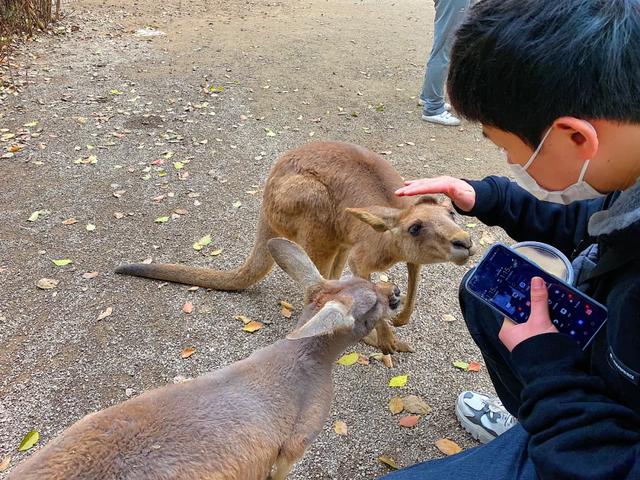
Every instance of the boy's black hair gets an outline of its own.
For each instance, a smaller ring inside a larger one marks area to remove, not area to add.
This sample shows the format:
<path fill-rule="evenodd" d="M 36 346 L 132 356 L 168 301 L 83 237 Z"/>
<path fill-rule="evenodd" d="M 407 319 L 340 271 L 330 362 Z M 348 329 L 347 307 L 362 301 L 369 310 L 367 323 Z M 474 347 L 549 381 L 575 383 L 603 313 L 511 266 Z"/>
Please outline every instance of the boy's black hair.
<path fill-rule="evenodd" d="M 453 49 L 447 86 L 453 106 L 462 116 L 515 134 L 531 146 L 538 145 L 544 132 L 559 116 L 573 116 L 578 118 L 615 120 L 625 123 L 640 123 L 640 0 L 482 0 L 470 10 L 468 18 L 459 29 Z"/>

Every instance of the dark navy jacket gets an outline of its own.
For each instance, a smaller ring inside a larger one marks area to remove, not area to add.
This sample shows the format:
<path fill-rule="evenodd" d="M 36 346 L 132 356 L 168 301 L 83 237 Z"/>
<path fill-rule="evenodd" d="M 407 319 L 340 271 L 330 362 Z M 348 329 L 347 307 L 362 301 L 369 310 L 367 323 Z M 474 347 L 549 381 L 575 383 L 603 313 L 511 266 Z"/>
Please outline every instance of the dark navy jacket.
<path fill-rule="evenodd" d="M 514 183 L 503 177 L 489 177 L 481 181 L 469 181 L 476 192 L 476 208 L 464 214 L 475 216 L 485 224 L 499 226 L 517 241 L 531 240 L 544 242 L 554 246 L 583 266 L 579 280 L 580 288 L 608 308 L 608 321 L 585 353 L 571 338 L 562 334 L 543 334 L 524 341 L 513 350 L 512 357 L 524 385 L 518 417 L 522 425 L 530 435 L 529 454 L 541 479 L 604 480 L 640 479 L 640 222 L 595 238 L 590 237 L 587 230 L 589 219 L 594 213 L 610 206 L 619 194 L 600 199 L 576 202 L 566 206 L 540 201 Z M 599 251 L 593 264 L 583 252 Z"/>

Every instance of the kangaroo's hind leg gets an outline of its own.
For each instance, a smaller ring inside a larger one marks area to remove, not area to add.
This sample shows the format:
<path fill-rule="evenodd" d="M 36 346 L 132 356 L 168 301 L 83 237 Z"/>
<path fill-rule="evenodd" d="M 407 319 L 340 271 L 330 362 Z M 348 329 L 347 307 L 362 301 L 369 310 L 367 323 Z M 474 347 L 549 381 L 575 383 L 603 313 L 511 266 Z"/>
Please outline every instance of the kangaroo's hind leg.
<path fill-rule="evenodd" d="M 350 249 L 348 247 L 344 247 L 340 246 L 334 258 L 329 279 L 339 279 L 341 276 L 348 258 Z"/>

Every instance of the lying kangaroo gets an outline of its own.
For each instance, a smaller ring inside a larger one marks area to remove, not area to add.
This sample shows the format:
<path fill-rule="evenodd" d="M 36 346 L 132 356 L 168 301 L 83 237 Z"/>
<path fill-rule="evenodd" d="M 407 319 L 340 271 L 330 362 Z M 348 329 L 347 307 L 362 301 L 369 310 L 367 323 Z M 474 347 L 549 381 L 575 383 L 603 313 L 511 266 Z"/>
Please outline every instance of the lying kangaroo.
<path fill-rule="evenodd" d="M 400 262 L 406 262 L 408 269 L 408 290 L 403 311 L 392 321 L 395 326 L 406 325 L 414 308 L 421 265 L 449 261 L 464 264 L 471 254 L 471 237 L 454 222 L 455 213 L 449 200 L 439 202 L 432 196 L 413 198 L 395 196 L 394 191 L 403 186 L 403 179 L 382 157 L 360 146 L 338 142 L 316 142 L 287 152 L 274 164 L 266 183 L 254 247 L 242 266 L 228 272 L 176 264 L 132 264 L 119 267 L 117 273 L 133 275 L 182 283 L 220 290 L 242 290 L 258 282 L 272 269 L 273 261 L 266 248 L 268 239 L 279 236 L 293 240 L 304 248 L 322 275 L 327 278 L 339 279 L 347 260 L 352 274 L 369 279 L 372 272 L 383 271 Z M 371 341 L 386 353 L 395 351 L 398 345 L 388 323 L 382 322 L 376 327 L 377 341 Z"/>
<path fill-rule="evenodd" d="M 247 358 L 191 381 L 150 391 L 125 402 L 86 416 L 15 469 L 10 478 L 16 480 L 124 480 L 165 479 L 252 480 L 282 480 L 321 430 L 328 416 L 333 395 L 332 369 L 342 351 L 369 333 L 376 323 L 400 304 L 400 291 L 391 284 L 374 284 L 356 277 L 345 280 L 325 280 L 301 248 L 286 239 L 271 239 L 266 246 L 279 266 L 304 287 L 306 305 L 296 328 L 286 338 L 255 352 Z"/>

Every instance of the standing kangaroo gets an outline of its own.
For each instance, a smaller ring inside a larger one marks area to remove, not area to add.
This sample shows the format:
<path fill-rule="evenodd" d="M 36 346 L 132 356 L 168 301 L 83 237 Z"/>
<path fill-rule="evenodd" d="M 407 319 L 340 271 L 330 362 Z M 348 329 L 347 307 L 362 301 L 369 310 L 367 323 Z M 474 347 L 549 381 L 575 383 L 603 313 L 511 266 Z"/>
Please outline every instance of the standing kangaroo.
<path fill-rule="evenodd" d="M 463 265 L 471 254 L 471 237 L 454 222 L 455 211 L 448 199 L 442 202 L 431 196 L 412 198 L 395 196 L 394 191 L 403 186 L 403 178 L 382 157 L 360 146 L 339 142 L 315 142 L 290 151 L 281 156 L 272 168 L 266 183 L 255 243 L 249 256 L 241 266 L 231 271 L 222 271 L 176 264 L 126 264 L 115 270 L 119 273 L 182 283 L 220 290 L 242 290 L 258 282 L 271 270 L 273 263 L 266 246 L 269 239 L 278 236 L 290 239 L 303 247 L 322 275 L 327 278 L 339 278 L 348 259 L 350 270 L 354 275 L 368 279 L 372 272 L 383 271 L 400 262 L 406 262 L 408 270 L 408 290 L 403 311 L 392 320 L 395 326 L 406 325 L 414 309 L 421 265 L 449 261 Z M 387 353 L 395 351 L 399 346 L 389 324 L 385 321 L 376 326 L 376 338 L 370 336 L 368 341 Z"/>
<path fill-rule="evenodd" d="M 301 248 L 286 239 L 271 239 L 266 247 L 280 267 L 305 288 L 306 305 L 295 329 L 286 338 L 255 352 L 245 359 L 185 383 L 152 390 L 125 402 L 86 416 L 17 467 L 9 478 L 15 480 L 180 480 L 186 479 L 227 480 L 282 480 L 321 430 L 328 416 L 333 396 L 332 369 L 342 351 L 368 334 L 377 322 L 400 304 L 400 291 L 388 282 L 375 285 L 357 276 L 346 280 L 325 280 Z"/>

